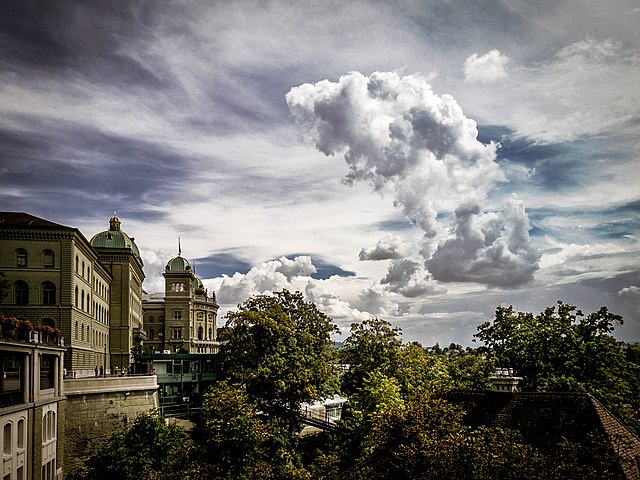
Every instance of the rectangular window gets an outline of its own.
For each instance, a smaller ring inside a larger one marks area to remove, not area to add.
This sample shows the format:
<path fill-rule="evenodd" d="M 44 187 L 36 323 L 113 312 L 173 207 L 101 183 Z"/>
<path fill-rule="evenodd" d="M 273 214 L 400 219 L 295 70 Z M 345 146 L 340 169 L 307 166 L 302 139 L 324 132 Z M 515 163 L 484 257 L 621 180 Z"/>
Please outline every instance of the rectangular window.
<path fill-rule="evenodd" d="M 54 480 L 55 478 L 55 472 L 56 468 L 55 467 L 56 459 L 53 459 L 46 464 L 42 466 L 42 472 L 41 479 L 44 480 Z"/>
<path fill-rule="evenodd" d="M 0 407 L 18 404 L 23 402 L 23 379 L 22 364 L 23 366 L 24 355 L 5 351 L 0 352 Z"/>
<path fill-rule="evenodd" d="M 174 327 L 172 330 L 172 338 L 177 339 L 181 339 L 182 337 L 182 328 L 179 327 L 177 328 Z"/>
<path fill-rule="evenodd" d="M 27 267 L 27 258 L 28 258 L 26 250 L 22 249 L 18 249 L 17 254 L 17 259 L 16 266 L 19 268 L 23 268 Z"/>
<path fill-rule="evenodd" d="M 45 250 L 44 252 L 43 261 L 44 267 L 49 268 L 53 268 L 54 266 L 54 255 L 53 251 L 49 250 Z"/>
<path fill-rule="evenodd" d="M 41 390 L 54 388 L 54 364 L 56 357 L 52 355 L 41 355 L 40 370 L 40 388 Z"/>
<path fill-rule="evenodd" d="M 182 319 L 182 311 L 176 310 L 174 310 L 173 313 L 173 318 L 174 320 L 178 320 Z"/>

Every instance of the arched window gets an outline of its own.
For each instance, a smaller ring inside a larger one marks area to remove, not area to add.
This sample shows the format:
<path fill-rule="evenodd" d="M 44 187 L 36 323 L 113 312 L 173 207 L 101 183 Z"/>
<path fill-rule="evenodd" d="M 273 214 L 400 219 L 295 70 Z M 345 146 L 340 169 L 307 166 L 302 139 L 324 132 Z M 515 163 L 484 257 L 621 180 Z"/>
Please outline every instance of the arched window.
<path fill-rule="evenodd" d="M 209 328 L 208 331 L 208 339 L 211 340 L 212 340 L 212 328 Z"/>
<path fill-rule="evenodd" d="M 149 339 L 152 340 L 154 340 L 155 335 L 155 331 L 152 327 L 150 330 L 150 335 Z"/>
<path fill-rule="evenodd" d="M 79 269 L 79 259 L 77 255 L 75 258 L 75 270 L 76 274 L 78 273 Z"/>
<path fill-rule="evenodd" d="M 85 295 L 84 290 L 82 290 L 81 295 L 81 308 L 84 312 L 85 306 Z"/>
<path fill-rule="evenodd" d="M 17 425 L 17 445 L 18 449 L 24 449 L 26 445 L 25 419 L 24 418 L 20 418 Z"/>
<path fill-rule="evenodd" d="M 85 278 L 85 264 L 83 260 L 82 263 L 82 277 Z"/>
<path fill-rule="evenodd" d="M 42 324 L 43 326 L 47 326 L 53 328 L 55 328 L 55 324 L 54 320 L 49 318 L 46 318 L 42 320 Z"/>
<path fill-rule="evenodd" d="M 20 248 L 16 250 L 16 266 L 19 268 L 23 268 L 27 267 L 28 263 L 28 257 L 27 252 L 24 248 Z"/>
<path fill-rule="evenodd" d="M 55 285 L 51 282 L 43 282 L 42 287 L 42 305 L 56 305 L 56 289 Z"/>
<path fill-rule="evenodd" d="M 77 285 L 75 288 L 75 295 L 74 300 L 76 309 L 78 306 L 78 304 L 79 290 Z"/>
<path fill-rule="evenodd" d="M 3 453 L 7 455 L 11 455 L 13 442 L 12 441 L 12 429 L 13 425 L 12 422 L 8 422 L 4 425 L 3 432 Z"/>
<path fill-rule="evenodd" d="M 22 281 L 18 281 L 14 283 L 15 295 L 15 305 L 29 305 L 29 288 L 26 282 Z"/>
<path fill-rule="evenodd" d="M 198 340 L 203 340 L 203 328 L 204 327 L 200 326 L 198 328 Z"/>
<path fill-rule="evenodd" d="M 81 324 L 80 327 L 80 331 L 81 335 L 80 340 L 84 341 L 84 325 Z"/>

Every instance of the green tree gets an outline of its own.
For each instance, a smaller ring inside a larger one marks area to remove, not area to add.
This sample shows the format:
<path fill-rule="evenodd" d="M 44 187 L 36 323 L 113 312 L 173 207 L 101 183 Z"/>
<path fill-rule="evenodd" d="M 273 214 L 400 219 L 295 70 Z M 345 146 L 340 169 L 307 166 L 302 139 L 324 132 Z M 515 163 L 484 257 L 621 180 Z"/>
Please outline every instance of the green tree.
<path fill-rule="evenodd" d="M 451 377 L 448 366 L 448 358 L 443 355 L 429 355 L 419 344 L 411 343 L 402 346 L 398 356 L 398 364 L 396 370 L 395 376 L 402 387 L 402 391 L 405 397 L 410 396 L 415 390 L 426 391 L 439 391 L 449 389 L 453 387 L 452 377 Z"/>
<path fill-rule="evenodd" d="M 329 361 L 332 355 L 331 335 L 338 330 L 330 318 L 318 310 L 315 305 L 304 301 L 301 292 L 292 293 L 285 290 L 271 295 L 261 295 L 253 297 L 240 306 L 237 312 L 228 312 L 226 326 L 221 339 L 223 343 L 224 369 L 229 383 L 245 385 L 247 396 L 273 421 L 279 422 L 290 434 L 295 434 L 299 428 L 298 416 L 302 402 L 310 402 L 332 393 L 336 386 L 334 369 Z"/>
<path fill-rule="evenodd" d="M 640 406 L 638 396 L 640 389 L 640 367 L 626 358 L 624 350 L 611 334 L 616 324 L 622 324 L 622 317 L 612 313 L 605 307 L 586 316 L 575 306 L 558 302 L 556 306 L 547 308 L 537 316 L 526 312 L 517 312 L 511 307 L 497 307 L 493 322 L 486 322 L 479 326 L 475 337 L 484 343 L 483 350 L 494 358 L 497 366 L 514 368 L 523 379 L 521 389 L 532 391 L 570 391 L 591 393 L 636 429 L 636 425 L 625 412 L 625 405 L 630 405 L 635 411 Z"/>
<path fill-rule="evenodd" d="M 463 411 L 442 399 L 435 398 L 428 392 L 416 393 L 402 405 L 381 409 L 372 416 L 372 428 L 365 438 L 356 464 L 343 478 L 394 479 L 485 479 L 508 478 L 535 479 L 542 478 L 545 465 L 544 457 L 535 449 L 522 443 L 516 433 L 499 429 L 483 428 L 473 431 L 462 423 Z"/>
<path fill-rule="evenodd" d="M 231 386 L 224 382 L 220 382 L 208 390 L 204 395 L 201 415 L 197 427 L 197 434 L 198 442 L 203 449 L 203 458 L 209 466 L 212 477 L 225 476 L 232 478 L 242 478 L 249 467 L 257 461 L 261 455 L 261 448 L 269 436 L 268 427 L 256 414 L 257 408 L 246 395 L 245 389 L 241 386 Z"/>
<path fill-rule="evenodd" d="M 187 449 L 191 447 L 191 442 L 186 432 L 180 427 L 175 424 L 167 424 L 156 414 L 141 415 L 127 428 L 123 431 L 115 434 L 104 444 L 99 446 L 86 460 L 83 467 L 74 471 L 69 477 L 70 480 L 134 480 L 155 478 L 168 462 L 171 457 L 177 454 L 182 449 Z"/>
<path fill-rule="evenodd" d="M 400 328 L 392 328 L 390 322 L 376 318 L 372 318 L 359 323 L 352 323 L 349 337 L 345 340 L 343 348 L 340 350 L 342 362 L 349 365 L 349 369 L 343 374 L 341 385 L 342 391 L 348 395 L 356 393 L 362 384 L 364 378 L 375 370 L 379 370 L 385 375 L 391 377 L 396 375 L 399 364 L 402 342 L 400 338 L 401 332 Z"/>
<path fill-rule="evenodd" d="M 464 390 L 489 390 L 493 388 L 489 378 L 494 374 L 496 366 L 493 358 L 488 358 L 476 350 L 470 348 L 465 351 L 460 351 L 451 353 L 445 356 L 448 373 L 451 379 L 452 384 L 452 388 Z"/>
<path fill-rule="evenodd" d="M 300 479 L 309 477 L 300 463 L 297 453 L 290 450 L 288 439 L 282 438 L 279 429 L 264 415 L 258 412 L 256 404 L 250 399 L 243 386 L 220 382 L 205 392 L 201 416 L 197 424 L 196 436 L 200 451 L 194 458 L 196 464 L 191 466 L 190 471 L 198 473 L 193 478 L 232 479 Z"/>

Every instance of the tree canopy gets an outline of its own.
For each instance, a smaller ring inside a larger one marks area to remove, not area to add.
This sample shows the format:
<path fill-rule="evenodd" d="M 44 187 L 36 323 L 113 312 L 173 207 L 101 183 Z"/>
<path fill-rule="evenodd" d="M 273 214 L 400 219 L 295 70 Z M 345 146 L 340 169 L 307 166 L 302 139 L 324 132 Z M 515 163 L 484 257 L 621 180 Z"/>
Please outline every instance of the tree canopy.
<path fill-rule="evenodd" d="M 183 429 L 174 424 L 167 425 L 157 414 L 151 413 L 146 415 L 140 415 L 124 430 L 111 436 L 105 444 L 98 447 L 87 459 L 83 468 L 77 469 L 71 473 L 68 480 L 132 480 L 157 478 L 168 463 L 172 456 L 183 450 L 190 448 L 191 444 L 189 437 Z"/>
<path fill-rule="evenodd" d="M 640 349 L 623 349 L 610 334 L 621 318 L 604 308 L 585 316 L 576 307 L 560 302 L 537 315 L 515 311 L 512 307 L 498 307 L 493 321 L 481 324 L 475 337 L 484 343 L 480 349 L 464 349 L 458 345 L 426 349 L 416 342 L 406 344 L 400 339 L 401 330 L 376 317 L 353 325 L 342 349 L 331 352 L 331 335 L 337 330 L 332 321 L 298 293 L 283 292 L 253 297 L 229 314 L 222 338 L 226 378 L 204 393 L 201 414 L 191 441 L 151 417 L 141 419 L 123 433 L 116 435 L 87 461 L 87 474 L 73 479 L 136 478 L 149 480 L 218 479 L 305 480 L 354 479 L 549 479 L 575 478 L 580 479 L 620 478 L 609 444 L 596 437 L 577 443 L 565 441 L 547 448 L 525 444 L 519 432 L 500 428 L 467 426 L 462 408 L 446 401 L 441 392 L 453 389 L 486 389 L 495 366 L 513 367 L 525 378 L 523 389 L 590 392 L 617 408 L 637 401 Z M 339 390 L 349 398 L 335 432 L 300 438 L 299 412 L 301 404 Z M 339 361 L 350 367 L 339 376 L 331 364 Z"/>
<path fill-rule="evenodd" d="M 548 308 L 536 315 L 526 312 L 516 312 L 512 306 L 497 308 L 492 322 L 485 322 L 479 326 L 475 337 L 484 343 L 482 349 L 494 358 L 498 366 L 514 368 L 519 376 L 523 377 L 520 388 L 526 391 L 558 391 L 591 393 L 609 408 L 630 421 L 630 417 L 625 413 L 630 405 L 635 412 L 640 406 L 640 366 L 627 359 L 624 348 L 611 334 L 615 326 L 622 323 L 622 317 L 612 313 L 605 307 L 587 315 L 575 306 L 558 301 L 555 306 Z"/>
<path fill-rule="evenodd" d="M 332 320 L 311 303 L 305 302 L 300 292 L 293 293 L 284 290 L 271 295 L 260 295 L 253 297 L 238 307 L 238 311 L 227 313 L 226 328 L 221 336 L 225 375 L 229 383 L 243 385 L 249 398 L 256 403 L 257 407 L 275 420 L 281 422 L 291 431 L 296 431 L 299 425 L 298 414 L 302 402 L 311 402 L 335 391 L 335 372 L 330 362 L 331 354 L 331 335 L 338 330 Z"/>

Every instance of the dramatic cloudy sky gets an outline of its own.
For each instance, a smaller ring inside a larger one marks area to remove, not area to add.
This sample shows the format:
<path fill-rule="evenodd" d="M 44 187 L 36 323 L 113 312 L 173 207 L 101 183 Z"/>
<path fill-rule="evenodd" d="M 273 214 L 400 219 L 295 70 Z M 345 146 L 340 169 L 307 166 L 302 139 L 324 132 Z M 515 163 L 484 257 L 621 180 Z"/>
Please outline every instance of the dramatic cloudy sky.
<path fill-rule="evenodd" d="M 161 291 L 163 266 L 177 251 L 177 240 L 207 287 L 216 291 L 224 312 L 253 295 L 286 288 L 301 291 L 348 332 L 348 324 L 376 315 L 402 328 L 406 341 L 470 344 L 477 327 L 502 303 L 535 313 L 561 299 L 590 312 L 604 305 L 626 317 L 617 337 L 640 342 L 640 5 L 636 0 L 348 1 L 91 1 L 39 2 L 8 0 L 0 2 L 0 210 L 25 212 L 80 229 L 88 239 L 105 228 L 114 210 L 142 250 L 148 292 Z"/>

